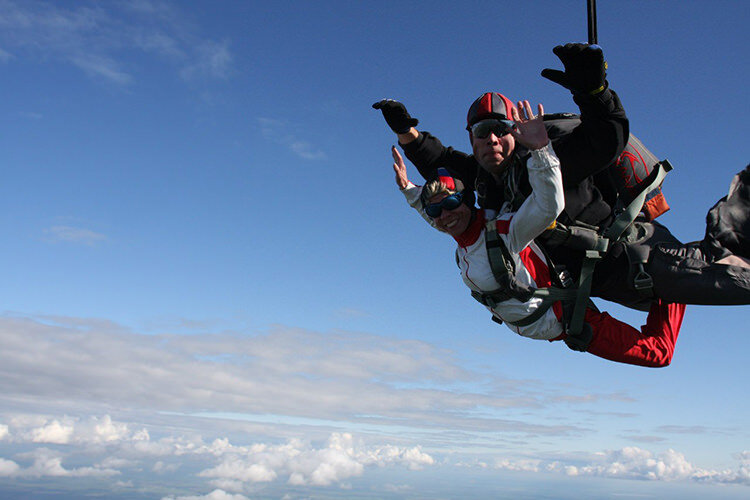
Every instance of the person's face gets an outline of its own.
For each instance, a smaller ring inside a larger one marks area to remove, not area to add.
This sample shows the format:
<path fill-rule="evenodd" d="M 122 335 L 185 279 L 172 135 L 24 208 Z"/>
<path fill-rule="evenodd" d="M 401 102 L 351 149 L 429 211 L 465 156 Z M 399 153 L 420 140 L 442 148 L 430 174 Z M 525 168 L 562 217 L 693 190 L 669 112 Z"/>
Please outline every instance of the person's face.
<path fill-rule="evenodd" d="M 439 230 L 447 233 L 454 237 L 458 237 L 467 230 L 471 221 L 471 209 L 466 205 L 462 203 L 456 209 L 450 210 L 443 208 L 441 213 L 438 217 L 432 218 L 436 226 Z M 429 204 L 438 203 L 449 195 L 446 193 L 439 193 L 428 200 Z"/>
<path fill-rule="evenodd" d="M 509 134 L 505 134 L 499 137 L 490 132 L 489 136 L 482 138 L 471 137 L 472 149 L 475 157 L 480 166 L 489 172 L 495 174 L 499 174 L 506 161 L 508 161 L 515 148 L 515 140 L 513 136 Z"/>

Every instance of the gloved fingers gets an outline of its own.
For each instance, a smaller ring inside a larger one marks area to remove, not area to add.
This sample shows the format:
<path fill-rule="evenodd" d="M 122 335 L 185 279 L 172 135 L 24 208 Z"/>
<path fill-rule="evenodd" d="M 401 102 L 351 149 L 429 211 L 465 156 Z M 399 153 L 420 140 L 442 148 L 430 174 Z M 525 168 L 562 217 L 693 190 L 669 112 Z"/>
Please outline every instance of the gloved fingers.
<path fill-rule="evenodd" d="M 582 52 L 580 59 L 593 62 L 597 62 L 601 63 L 604 59 L 603 55 L 603 51 L 595 49 L 590 49 L 588 48 Z"/>
<path fill-rule="evenodd" d="M 556 46 L 553 50 L 553 53 L 564 63 L 569 59 L 582 51 L 580 44 L 572 43 L 568 43 L 568 44 Z"/>
<path fill-rule="evenodd" d="M 563 57 L 561 55 L 565 53 L 565 47 L 562 45 L 558 45 L 553 48 L 553 53 L 559 58 Z"/>
<path fill-rule="evenodd" d="M 383 99 L 381 100 L 376 102 L 371 106 L 375 109 L 380 109 L 384 107 L 387 103 L 392 102 L 396 102 L 392 99 Z"/>
<path fill-rule="evenodd" d="M 559 45 L 553 48 L 553 53 L 564 62 L 568 59 L 573 58 L 578 55 L 589 51 L 589 50 L 601 52 L 601 47 L 597 45 L 592 45 L 580 43 L 569 43 L 564 45 Z"/>
<path fill-rule="evenodd" d="M 565 72 L 553 69 L 548 68 L 541 71 L 541 76 L 550 80 L 562 86 L 567 88 L 567 80 Z"/>

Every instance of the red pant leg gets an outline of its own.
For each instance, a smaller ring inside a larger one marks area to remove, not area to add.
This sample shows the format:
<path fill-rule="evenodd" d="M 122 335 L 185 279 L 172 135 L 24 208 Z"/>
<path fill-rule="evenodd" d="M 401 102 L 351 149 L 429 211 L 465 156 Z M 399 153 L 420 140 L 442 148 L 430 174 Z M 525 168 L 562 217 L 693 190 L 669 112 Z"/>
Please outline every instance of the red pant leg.
<path fill-rule="evenodd" d="M 631 326 L 612 317 L 605 312 L 599 313 L 590 309 L 586 311 L 585 319 L 592 327 L 594 334 L 588 352 L 597 356 L 613 361 L 649 367 L 663 367 L 670 364 L 680 329 L 685 310 L 685 304 L 665 303 L 659 300 L 652 304 L 646 322 L 640 332 Z"/>

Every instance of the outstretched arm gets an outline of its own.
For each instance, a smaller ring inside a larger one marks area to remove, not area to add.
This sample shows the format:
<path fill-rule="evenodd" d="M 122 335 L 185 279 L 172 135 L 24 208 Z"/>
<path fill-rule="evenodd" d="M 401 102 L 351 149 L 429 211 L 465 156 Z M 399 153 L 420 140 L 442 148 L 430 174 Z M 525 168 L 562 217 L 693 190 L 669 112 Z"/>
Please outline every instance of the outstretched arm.
<path fill-rule="evenodd" d="M 512 252 L 519 252 L 553 223 L 564 207 L 564 199 L 560 163 L 549 142 L 543 119 L 544 110 L 542 105 L 538 104 L 538 113 L 535 117 L 528 101 L 522 101 L 511 111 L 517 126 L 510 132 L 516 140 L 531 151 L 531 157 L 528 161 L 527 165 L 532 192 L 523 203 L 511 220 L 508 235 L 508 249 Z"/>
<path fill-rule="evenodd" d="M 444 147 L 440 141 L 428 132 L 421 132 L 415 128 L 419 121 L 410 115 L 403 103 L 392 99 L 384 99 L 373 104 L 373 108 L 381 111 L 385 120 L 390 128 L 396 133 L 399 143 L 403 148 L 406 155 L 416 167 L 424 179 L 429 180 L 433 178 L 438 168 L 443 167 L 449 170 L 451 174 L 462 179 L 466 186 L 473 186 L 478 167 L 472 156 L 449 147 Z"/>
<path fill-rule="evenodd" d="M 572 132 L 555 141 L 554 147 L 562 165 L 565 186 L 574 186 L 586 178 L 608 167 L 619 157 L 628 141 L 629 135 L 629 123 L 621 103 L 615 92 L 610 89 L 606 77 L 607 64 L 600 46 L 577 43 L 556 46 L 552 51 L 563 63 L 565 70 L 544 69 L 541 75 L 570 90 L 576 103 L 580 107 L 581 123 Z"/>

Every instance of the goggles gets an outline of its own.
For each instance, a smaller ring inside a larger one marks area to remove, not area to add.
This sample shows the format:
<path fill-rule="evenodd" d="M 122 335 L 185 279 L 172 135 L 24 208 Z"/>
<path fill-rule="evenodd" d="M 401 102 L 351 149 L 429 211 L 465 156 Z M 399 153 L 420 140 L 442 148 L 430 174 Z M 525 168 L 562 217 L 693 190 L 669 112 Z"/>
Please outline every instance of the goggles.
<path fill-rule="evenodd" d="M 492 119 L 485 119 L 473 124 L 469 129 L 475 138 L 483 139 L 487 137 L 492 133 L 499 137 L 506 135 L 516 126 L 514 122 L 510 120 Z"/>
<path fill-rule="evenodd" d="M 439 217 L 442 213 L 442 209 L 453 210 L 459 207 L 461 204 L 463 196 L 462 192 L 457 192 L 448 196 L 437 203 L 429 204 L 425 204 L 424 210 L 427 215 L 433 219 Z"/>

